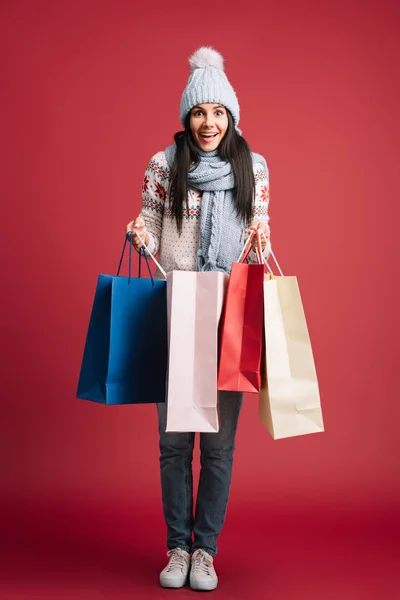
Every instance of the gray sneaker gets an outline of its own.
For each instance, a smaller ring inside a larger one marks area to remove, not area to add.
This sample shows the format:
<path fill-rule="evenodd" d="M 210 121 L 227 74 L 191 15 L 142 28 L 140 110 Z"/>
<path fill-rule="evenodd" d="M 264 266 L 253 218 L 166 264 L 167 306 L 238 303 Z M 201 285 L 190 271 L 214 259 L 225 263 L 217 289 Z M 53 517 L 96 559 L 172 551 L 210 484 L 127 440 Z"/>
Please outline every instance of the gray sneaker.
<path fill-rule="evenodd" d="M 187 582 L 190 566 L 190 554 L 180 548 L 176 548 L 167 552 L 169 559 L 168 565 L 164 568 L 160 574 L 160 585 L 167 588 L 182 588 Z"/>
<path fill-rule="evenodd" d="M 192 558 L 190 574 L 190 585 L 193 590 L 206 591 L 214 590 L 218 584 L 218 579 L 213 564 L 213 557 L 203 549 L 198 549 L 193 553 Z"/>

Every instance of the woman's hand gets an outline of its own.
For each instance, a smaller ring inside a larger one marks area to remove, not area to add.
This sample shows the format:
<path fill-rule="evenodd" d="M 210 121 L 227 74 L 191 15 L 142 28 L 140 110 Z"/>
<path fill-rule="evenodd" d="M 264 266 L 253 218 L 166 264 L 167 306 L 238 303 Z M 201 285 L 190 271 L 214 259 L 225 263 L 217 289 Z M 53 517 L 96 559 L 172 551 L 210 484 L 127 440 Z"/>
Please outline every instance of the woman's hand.
<path fill-rule="evenodd" d="M 138 217 L 126 225 L 125 232 L 127 235 L 129 232 L 133 232 L 132 241 L 134 246 L 138 251 L 143 245 L 142 240 L 146 246 L 149 244 L 149 234 L 146 229 L 145 223 L 142 217 Z M 137 234 L 138 233 L 141 239 L 141 241 Z"/>
<path fill-rule="evenodd" d="M 260 236 L 262 251 L 264 251 L 268 240 L 270 236 L 270 232 L 269 227 L 260 221 L 256 220 L 253 220 L 248 230 L 254 230 L 260 233 Z M 258 235 L 253 237 L 252 244 L 253 247 L 256 247 L 258 242 L 257 239 Z M 264 235 L 261 234 L 264 233 Z"/>

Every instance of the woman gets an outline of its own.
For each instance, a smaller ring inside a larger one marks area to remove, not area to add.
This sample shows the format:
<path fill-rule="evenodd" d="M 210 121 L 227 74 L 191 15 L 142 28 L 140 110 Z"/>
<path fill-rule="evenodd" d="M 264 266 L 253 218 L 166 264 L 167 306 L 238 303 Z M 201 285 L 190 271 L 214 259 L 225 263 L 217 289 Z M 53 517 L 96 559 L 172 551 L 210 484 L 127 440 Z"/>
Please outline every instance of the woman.
<path fill-rule="evenodd" d="M 201 271 L 222 270 L 229 273 L 233 262 L 238 259 L 250 229 L 263 230 L 263 254 L 267 257 L 270 251 L 268 219 L 269 185 L 267 165 L 263 157 L 252 153 L 238 128 L 239 106 L 236 95 L 225 74 L 222 56 L 212 48 L 202 47 L 189 59 L 191 74 L 181 99 L 180 117 L 184 130 L 174 135 L 175 144 L 153 156 L 146 170 L 143 185 L 141 215 L 126 226 L 126 232 L 132 232 L 135 246 L 139 249 L 144 241 L 151 254 L 159 253 L 159 261 L 166 271 L 177 270 Z M 192 458 L 195 433 L 166 433 L 166 404 L 157 404 L 160 442 L 160 460 L 163 507 L 167 530 L 168 564 L 160 575 L 160 584 L 165 587 L 176 588 L 184 586 L 190 574 L 190 587 L 199 590 L 211 590 L 217 587 L 218 580 L 213 564 L 213 558 L 217 552 L 217 540 L 224 522 L 229 494 L 236 429 L 243 394 L 232 392 L 221 392 L 219 400 L 220 428 L 219 433 L 200 433 L 201 469 L 195 515 L 193 517 L 192 476 Z M 257 262 L 254 247 L 249 260 Z"/>

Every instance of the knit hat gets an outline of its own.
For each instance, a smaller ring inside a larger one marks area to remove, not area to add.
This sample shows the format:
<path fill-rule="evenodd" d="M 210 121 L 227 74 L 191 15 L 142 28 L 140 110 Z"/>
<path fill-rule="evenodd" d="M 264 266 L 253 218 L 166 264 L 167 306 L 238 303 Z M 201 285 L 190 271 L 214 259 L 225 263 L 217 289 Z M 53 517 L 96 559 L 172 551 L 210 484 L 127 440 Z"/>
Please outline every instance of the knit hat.
<path fill-rule="evenodd" d="M 220 53 L 210 47 L 201 47 L 189 58 L 189 62 L 191 73 L 186 87 L 182 95 L 180 107 L 180 120 L 183 126 L 188 113 L 195 105 L 205 103 L 219 103 L 227 108 L 232 115 L 235 126 L 239 124 L 239 105 L 237 97 L 224 71 L 224 59 Z"/>

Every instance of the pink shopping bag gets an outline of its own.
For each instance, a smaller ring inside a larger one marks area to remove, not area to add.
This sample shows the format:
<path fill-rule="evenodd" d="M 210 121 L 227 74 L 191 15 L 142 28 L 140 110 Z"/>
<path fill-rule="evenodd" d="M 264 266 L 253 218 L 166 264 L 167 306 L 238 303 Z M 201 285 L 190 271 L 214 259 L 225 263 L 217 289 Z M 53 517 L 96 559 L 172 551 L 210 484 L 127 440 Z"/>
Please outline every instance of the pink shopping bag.
<path fill-rule="evenodd" d="M 167 295 L 169 354 L 167 404 L 167 422 L 166 431 L 219 432 L 219 423 L 217 405 L 218 401 L 217 380 L 218 356 L 218 330 L 228 276 L 221 272 L 198 272 L 174 271 L 167 274 Z"/>

